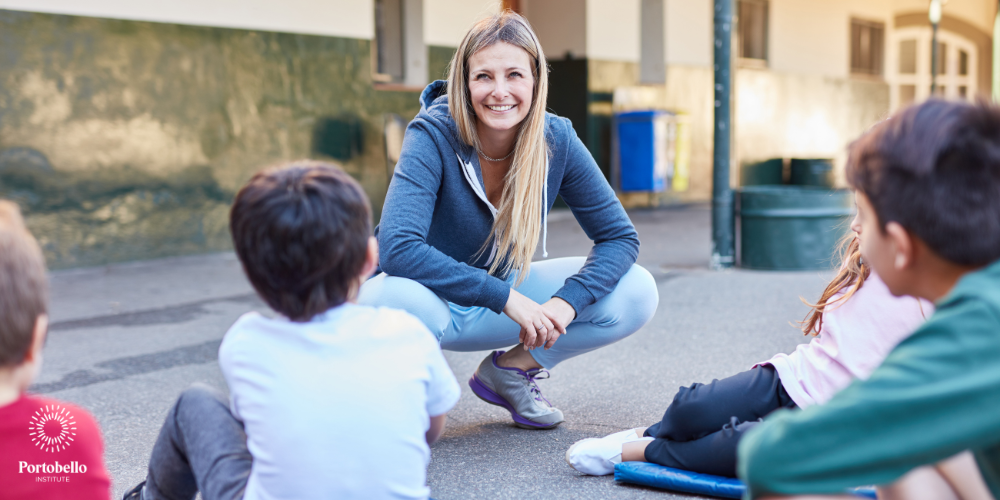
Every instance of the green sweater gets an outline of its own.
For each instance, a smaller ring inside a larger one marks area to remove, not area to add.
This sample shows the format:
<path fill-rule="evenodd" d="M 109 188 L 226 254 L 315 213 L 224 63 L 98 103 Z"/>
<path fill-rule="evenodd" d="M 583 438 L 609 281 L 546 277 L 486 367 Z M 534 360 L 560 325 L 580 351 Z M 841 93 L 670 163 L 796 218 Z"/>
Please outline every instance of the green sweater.
<path fill-rule="evenodd" d="M 889 484 L 917 466 L 934 463 L 971 448 L 993 496 L 1000 500 L 1000 261 L 962 277 L 950 293 L 938 302 L 936 311 L 922 327 L 898 345 L 866 381 L 856 381 L 825 404 L 799 410 L 778 410 L 740 440 L 738 454 L 738 474 L 747 484 L 748 499 L 770 494 L 809 494 L 838 493 L 852 486 Z"/>

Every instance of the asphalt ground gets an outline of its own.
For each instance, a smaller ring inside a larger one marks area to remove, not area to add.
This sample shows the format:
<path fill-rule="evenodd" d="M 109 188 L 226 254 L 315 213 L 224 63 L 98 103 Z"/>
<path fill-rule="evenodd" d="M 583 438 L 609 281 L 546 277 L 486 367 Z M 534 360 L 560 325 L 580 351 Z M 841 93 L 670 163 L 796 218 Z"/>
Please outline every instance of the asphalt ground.
<path fill-rule="evenodd" d="M 565 451 L 573 441 L 657 422 L 679 386 L 726 377 L 808 340 L 792 325 L 808 311 L 798 298 L 816 299 L 830 276 L 828 272 L 709 271 L 709 211 L 704 205 L 630 212 L 642 240 L 639 262 L 655 276 L 660 299 L 658 312 L 649 324 L 624 341 L 562 363 L 540 385 L 546 397 L 565 413 L 566 422 L 551 432 L 515 428 L 505 410 L 480 402 L 464 384 L 488 352 L 444 353 L 464 389 L 460 401 L 450 413 L 444 436 L 433 446 L 427 481 L 438 500 L 480 498 L 649 498 L 664 499 L 696 497 L 619 484 L 610 477 L 587 477 L 572 470 L 564 461 Z M 236 318 L 247 311 L 268 309 L 252 292 L 233 254 L 224 253 L 52 272 L 51 328 L 42 373 L 33 390 L 80 405 L 95 414 L 104 432 L 107 466 L 113 478 L 113 499 L 144 478 L 148 457 L 167 410 L 181 390 L 198 381 L 226 390 L 215 356 L 222 336 Z M 549 258 L 587 254 L 591 244 L 568 211 L 552 213 L 549 231 Z"/>

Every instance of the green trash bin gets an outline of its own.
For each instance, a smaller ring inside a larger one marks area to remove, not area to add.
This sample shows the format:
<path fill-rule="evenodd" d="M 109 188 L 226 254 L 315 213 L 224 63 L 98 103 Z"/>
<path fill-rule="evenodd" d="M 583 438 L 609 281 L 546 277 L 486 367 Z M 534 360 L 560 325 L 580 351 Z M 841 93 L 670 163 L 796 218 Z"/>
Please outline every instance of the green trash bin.
<path fill-rule="evenodd" d="M 833 169 L 833 162 L 829 159 L 805 159 L 793 158 L 790 162 L 790 184 L 802 186 L 816 186 L 829 188 L 833 188 L 834 184 Z"/>
<path fill-rule="evenodd" d="M 744 164 L 741 169 L 741 174 L 740 185 L 745 186 L 768 185 L 779 185 L 783 184 L 783 159 L 777 158 L 764 161 Z"/>
<path fill-rule="evenodd" d="M 854 212 L 853 198 L 849 189 L 829 189 L 806 186 L 750 186 L 739 190 L 740 220 L 741 267 L 762 270 L 802 270 L 827 269 L 833 266 L 832 260 L 838 244 L 847 231 Z"/>

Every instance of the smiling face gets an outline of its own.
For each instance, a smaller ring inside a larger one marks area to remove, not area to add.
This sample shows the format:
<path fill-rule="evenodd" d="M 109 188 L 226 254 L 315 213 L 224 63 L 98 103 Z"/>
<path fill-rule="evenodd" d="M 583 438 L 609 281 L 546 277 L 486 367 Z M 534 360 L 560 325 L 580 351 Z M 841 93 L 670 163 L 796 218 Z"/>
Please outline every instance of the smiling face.
<path fill-rule="evenodd" d="M 531 71 L 532 65 L 530 56 L 526 51 L 516 46 L 503 42 L 498 42 L 475 53 L 469 59 L 469 88 L 472 107 L 478 119 L 477 124 L 482 136 L 490 136 L 489 131 L 498 132 L 512 132 L 526 117 L 531 106 L 535 80 Z"/>

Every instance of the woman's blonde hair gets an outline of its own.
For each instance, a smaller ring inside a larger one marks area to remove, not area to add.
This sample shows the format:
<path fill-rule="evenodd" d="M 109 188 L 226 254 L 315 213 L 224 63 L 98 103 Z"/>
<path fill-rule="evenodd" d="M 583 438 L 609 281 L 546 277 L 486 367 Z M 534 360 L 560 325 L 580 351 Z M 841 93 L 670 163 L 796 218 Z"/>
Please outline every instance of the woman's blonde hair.
<path fill-rule="evenodd" d="M 842 265 L 838 273 L 826 288 L 818 301 L 814 305 L 803 299 L 802 300 L 812 309 L 801 323 L 803 334 L 809 334 L 818 335 L 822 328 L 824 312 L 846 301 L 861 288 L 871 271 L 863 262 L 859 248 L 859 242 L 855 234 L 849 232 L 840 243 Z M 835 298 L 833 297 L 845 289 L 843 294 Z"/>
<path fill-rule="evenodd" d="M 507 43 L 525 50 L 533 62 L 531 69 L 534 82 L 531 106 L 517 133 L 511 165 L 504 179 L 504 185 L 491 236 L 484 244 L 478 255 L 482 254 L 494 239 L 498 248 L 489 269 L 490 274 L 517 272 L 516 286 L 528 276 L 532 256 L 537 245 L 542 223 L 544 189 L 546 182 L 548 151 L 545 135 L 545 114 L 548 86 L 547 64 L 537 37 L 526 20 L 516 13 L 506 10 L 500 13 L 477 22 L 464 37 L 451 62 L 447 90 L 450 112 L 456 123 L 462 141 L 482 152 L 482 147 L 476 128 L 476 115 L 472 105 L 469 87 L 469 59 L 479 51 L 500 42 Z"/>

